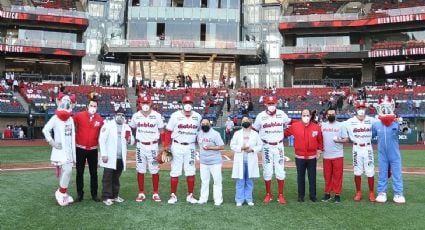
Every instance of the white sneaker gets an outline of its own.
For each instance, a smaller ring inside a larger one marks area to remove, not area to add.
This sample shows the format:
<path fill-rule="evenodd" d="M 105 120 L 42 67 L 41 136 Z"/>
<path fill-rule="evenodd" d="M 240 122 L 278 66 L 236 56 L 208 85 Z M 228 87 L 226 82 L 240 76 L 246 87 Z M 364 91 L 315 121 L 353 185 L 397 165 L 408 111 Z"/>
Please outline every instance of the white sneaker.
<path fill-rule="evenodd" d="M 394 196 L 393 201 L 398 204 L 403 204 L 407 201 L 405 201 L 405 197 L 401 194 L 397 194 L 395 195 Z"/>
<path fill-rule="evenodd" d="M 60 206 L 67 206 L 69 201 L 67 196 L 59 191 L 59 188 L 55 193 L 55 197 L 57 201 Z"/>
<path fill-rule="evenodd" d="M 192 193 L 188 194 L 188 195 L 186 199 L 186 201 L 192 204 L 194 204 L 198 203 L 198 200 L 194 198 Z"/>
<path fill-rule="evenodd" d="M 201 204 L 205 204 L 208 202 L 205 200 L 198 200 L 198 202 L 196 203 Z"/>
<path fill-rule="evenodd" d="M 382 192 L 378 193 L 378 195 L 376 199 L 376 202 L 383 203 L 385 203 L 387 200 L 387 194 L 385 192 Z"/>
<path fill-rule="evenodd" d="M 220 206 L 222 203 L 222 201 L 218 202 L 215 202 L 214 205 L 216 206 Z"/>
<path fill-rule="evenodd" d="M 249 205 L 247 206 L 254 206 L 254 204 L 255 203 L 251 202 L 246 203 Z"/>
<path fill-rule="evenodd" d="M 156 202 L 161 202 L 161 198 L 160 198 L 159 194 L 155 193 L 154 195 L 153 193 L 152 199 Z"/>
<path fill-rule="evenodd" d="M 69 204 L 74 203 L 74 199 L 68 194 L 67 193 L 68 198 L 68 202 Z"/>
<path fill-rule="evenodd" d="M 170 196 L 169 201 L 168 199 L 168 204 L 175 204 L 177 202 L 177 198 L 175 194 L 173 192 Z"/>
<path fill-rule="evenodd" d="M 144 193 L 139 193 L 136 199 L 136 202 L 142 202 L 145 198 L 146 200 L 146 197 Z"/>
<path fill-rule="evenodd" d="M 242 205 L 243 204 L 239 202 L 237 203 L 236 204 L 237 207 L 241 207 Z"/>
<path fill-rule="evenodd" d="M 107 199 L 103 201 L 104 204 L 108 206 L 111 206 L 113 204 L 113 200 L 111 199 Z"/>
<path fill-rule="evenodd" d="M 119 197 L 114 198 L 113 201 L 114 202 L 121 203 L 125 201 L 124 199 L 118 196 Z"/>

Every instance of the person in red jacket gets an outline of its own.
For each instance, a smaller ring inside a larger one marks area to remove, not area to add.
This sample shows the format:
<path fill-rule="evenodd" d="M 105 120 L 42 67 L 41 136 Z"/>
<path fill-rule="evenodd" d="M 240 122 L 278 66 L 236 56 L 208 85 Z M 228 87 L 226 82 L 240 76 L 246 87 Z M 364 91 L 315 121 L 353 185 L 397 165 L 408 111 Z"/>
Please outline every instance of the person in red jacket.
<path fill-rule="evenodd" d="M 307 170 L 309 182 L 309 195 L 312 202 L 317 202 L 316 193 L 316 170 L 317 160 L 322 152 L 323 148 L 323 138 L 320 126 L 312 121 L 310 110 L 304 109 L 301 114 L 302 118 L 302 122 L 298 121 L 293 121 L 291 126 L 284 131 L 284 136 L 287 137 L 293 135 L 295 139 L 295 157 L 297 172 L 298 194 L 298 202 L 304 202 L 305 190 L 305 171 Z"/>
<path fill-rule="evenodd" d="M 97 109 L 97 102 L 94 98 L 90 98 L 87 111 L 83 111 L 78 113 L 73 116 L 76 130 L 76 167 L 77 171 L 76 178 L 77 191 L 78 195 L 77 201 L 82 202 L 84 194 L 83 187 L 84 189 L 84 172 L 86 160 L 87 160 L 90 174 L 90 178 L 91 196 L 94 201 L 99 202 L 100 200 L 97 195 L 98 189 L 98 178 L 97 174 L 98 156 L 98 142 L 100 130 L 103 125 L 103 120 L 101 116 L 96 113 Z"/>

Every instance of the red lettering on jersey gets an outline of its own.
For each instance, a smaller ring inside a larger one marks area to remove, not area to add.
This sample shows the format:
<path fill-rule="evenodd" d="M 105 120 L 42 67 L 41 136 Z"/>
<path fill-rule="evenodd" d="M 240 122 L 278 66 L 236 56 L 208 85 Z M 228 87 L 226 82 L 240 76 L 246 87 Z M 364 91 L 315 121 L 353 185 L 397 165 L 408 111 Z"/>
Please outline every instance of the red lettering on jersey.
<path fill-rule="evenodd" d="M 372 130 L 369 128 L 354 128 L 353 131 L 353 133 L 364 132 L 369 132 Z"/>
<path fill-rule="evenodd" d="M 333 128 L 324 128 L 322 132 L 339 132 L 339 129 Z"/>
<path fill-rule="evenodd" d="M 263 126 L 263 128 L 270 128 L 274 127 L 283 126 L 283 123 L 273 122 L 271 123 L 265 123 Z"/>
<path fill-rule="evenodd" d="M 155 124 L 145 123 L 138 123 L 137 126 L 138 127 L 150 128 L 154 128 L 155 126 Z"/>
<path fill-rule="evenodd" d="M 198 126 L 197 125 L 189 124 L 179 124 L 178 127 L 180 129 L 198 129 Z"/>

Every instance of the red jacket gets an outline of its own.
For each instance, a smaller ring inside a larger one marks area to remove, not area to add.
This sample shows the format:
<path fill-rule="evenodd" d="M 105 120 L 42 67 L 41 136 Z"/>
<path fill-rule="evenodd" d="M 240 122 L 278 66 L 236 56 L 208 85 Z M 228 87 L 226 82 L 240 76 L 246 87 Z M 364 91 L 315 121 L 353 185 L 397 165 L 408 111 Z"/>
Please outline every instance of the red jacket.
<path fill-rule="evenodd" d="M 306 127 L 303 122 L 299 121 L 294 121 L 293 119 L 292 125 L 284 131 L 284 136 L 287 137 L 293 135 L 295 140 L 294 143 L 296 156 L 300 157 L 304 157 L 304 159 L 312 159 L 317 154 L 317 150 L 323 150 L 323 138 L 321 128 L 317 123 L 310 122 Z"/>
<path fill-rule="evenodd" d="M 90 121 L 90 116 L 87 111 L 83 111 L 74 115 L 73 118 L 76 129 L 76 147 L 81 148 L 87 150 L 96 149 L 98 145 L 98 141 L 100 130 L 103 125 L 103 119 L 99 114 L 95 114 Z"/>

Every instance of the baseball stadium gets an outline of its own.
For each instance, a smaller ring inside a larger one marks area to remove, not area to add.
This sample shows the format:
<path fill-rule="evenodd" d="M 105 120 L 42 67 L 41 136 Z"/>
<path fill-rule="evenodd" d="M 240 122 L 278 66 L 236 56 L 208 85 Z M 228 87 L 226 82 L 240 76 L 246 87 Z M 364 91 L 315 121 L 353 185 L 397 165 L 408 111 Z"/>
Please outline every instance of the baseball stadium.
<path fill-rule="evenodd" d="M 0 0 L 0 222 L 0 229 L 334 229 L 422 229 L 425 198 L 421 196 L 425 181 L 425 0 L 110 0 Z"/>

